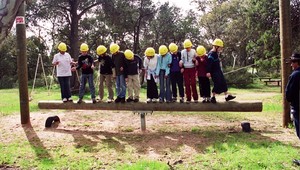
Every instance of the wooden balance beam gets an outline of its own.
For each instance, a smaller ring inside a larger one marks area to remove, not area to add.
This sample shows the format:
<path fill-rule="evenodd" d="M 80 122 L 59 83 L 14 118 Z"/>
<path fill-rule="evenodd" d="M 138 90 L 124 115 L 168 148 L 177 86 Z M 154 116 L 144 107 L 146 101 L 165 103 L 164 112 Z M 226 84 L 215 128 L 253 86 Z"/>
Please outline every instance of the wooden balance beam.
<path fill-rule="evenodd" d="M 237 102 L 233 101 L 227 102 L 219 102 L 215 104 L 209 103 L 192 103 L 188 104 L 184 103 L 147 103 L 143 102 L 133 103 L 107 103 L 103 102 L 94 104 L 89 101 L 85 101 L 85 103 L 78 104 L 71 102 L 64 103 L 61 101 L 40 101 L 37 106 L 41 109 L 52 109 L 75 110 L 116 110 L 139 111 L 166 111 L 175 112 L 173 111 L 182 112 L 204 112 L 208 111 L 213 112 L 262 112 L 262 101 L 247 101 Z"/>
<path fill-rule="evenodd" d="M 125 110 L 140 114 L 141 122 L 141 130 L 144 131 L 146 130 L 146 122 L 145 117 L 148 113 L 152 113 L 153 111 L 184 112 L 262 112 L 262 101 L 249 101 L 237 102 L 233 101 L 227 102 L 219 102 L 215 104 L 209 103 L 192 103 L 188 104 L 184 103 L 147 103 L 143 102 L 133 103 L 107 103 L 103 102 L 94 104 L 89 101 L 79 104 L 71 102 L 64 103 L 61 101 L 40 101 L 37 106 L 41 109 L 52 109 L 75 110 Z"/>

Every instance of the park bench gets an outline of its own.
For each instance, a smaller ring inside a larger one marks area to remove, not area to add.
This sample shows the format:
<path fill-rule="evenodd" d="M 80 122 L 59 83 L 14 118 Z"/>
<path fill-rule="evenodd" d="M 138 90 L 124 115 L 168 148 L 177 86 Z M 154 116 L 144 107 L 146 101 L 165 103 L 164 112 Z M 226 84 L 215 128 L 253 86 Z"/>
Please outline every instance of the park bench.
<path fill-rule="evenodd" d="M 49 109 L 53 110 L 57 109 L 68 110 L 118 110 L 131 111 L 140 115 L 141 121 L 141 130 L 144 131 L 146 130 L 146 125 L 145 116 L 150 113 L 151 114 L 155 111 L 178 112 L 262 112 L 262 101 L 246 101 L 238 102 L 234 101 L 226 102 L 218 102 L 217 104 L 207 103 L 192 103 L 188 104 L 184 103 L 147 103 L 143 102 L 133 103 L 106 103 L 102 102 L 93 104 L 91 101 L 86 101 L 83 103 L 79 104 L 71 102 L 64 103 L 61 101 L 40 101 L 37 106 L 41 109 Z"/>
<path fill-rule="evenodd" d="M 265 84 L 267 85 L 271 83 L 275 83 L 277 86 L 281 86 L 281 79 L 270 79 L 268 80 L 264 80 Z"/>

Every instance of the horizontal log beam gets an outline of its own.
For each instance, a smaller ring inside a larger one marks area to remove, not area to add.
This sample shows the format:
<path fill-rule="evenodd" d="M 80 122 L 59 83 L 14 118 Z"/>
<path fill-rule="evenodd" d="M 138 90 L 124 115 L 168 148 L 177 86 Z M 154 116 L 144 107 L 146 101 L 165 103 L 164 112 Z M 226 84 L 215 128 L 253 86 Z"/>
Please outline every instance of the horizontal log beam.
<path fill-rule="evenodd" d="M 134 103 L 96 103 L 94 104 L 89 101 L 79 104 L 71 102 L 64 103 L 61 101 L 40 101 L 37 106 L 41 109 L 52 109 L 75 110 L 117 110 L 140 111 L 168 111 L 172 112 L 176 111 L 185 112 L 204 112 L 208 111 L 213 112 L 262 112 L 262 101 L 247 101 L 237 102 L 233 101 L 227 102 L 218 102 L 217 104 L 207 103 L 192 103 L 188 104 L 184 103 L 146 103 L 142 102 Z"/>

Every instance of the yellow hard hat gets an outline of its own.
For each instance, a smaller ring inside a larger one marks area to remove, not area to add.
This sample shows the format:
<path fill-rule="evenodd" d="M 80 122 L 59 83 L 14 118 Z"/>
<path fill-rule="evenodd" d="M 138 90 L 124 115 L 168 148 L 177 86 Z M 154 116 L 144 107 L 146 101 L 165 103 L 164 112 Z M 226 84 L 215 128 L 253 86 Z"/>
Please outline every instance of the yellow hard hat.
<path fill-rule="evenodd" d="M 188 39 L 186 39 L 183 44 L 184 46 L 184 48 L 188 48 L 192 47 L 192 42 Z"/>
<path fill-rule="evenodd" d="M 65 43 L 61 42 L 58 46 L 58 50 L 64 52 L 68 51 L 67 50 L 67 45 Z"/>
<path fill-rule="evenodd" d="M 126 49 L 128 50 L 125 50 L 124 54 L 126 59 L 131 60 L 135 59 L 134 58 L 134 53 L 130 50 Z"/>
<path fill-rule="evenodd" d="M 178 46 L 174 43 L 170 43 L 169 45 L 169 49 L 171 53 L 173 53 L 177 52 L 178 48 Z"/>
<path fill-rule="evenodd" d="M 204 46 L 201 45 L 197 47 L 196 52 L 198 56 L 202 56 L 206 54 L 206 50 Z"/>
<path fill-rule="evenodd" d="M 87 52 L 89 49 L 88 45 L 86 43 L 82 43 L 80 47 L 80 51 L 85 52 Z"/>
<path fill-rule="evenodd" d="M 215 39 L 212 44 L 212 45 L 216 46 L 223 47 L 224 45 L 223 41 L 220 39 Z"/>
<path fill-rule="evenodd" d="M 155 54 L 155 49 L 151 47 L 148 47 L 145 51 L 145 55 L 149 57 L 150 56 L 154 56 Z"/>
<path fill-rule="evenodd" d="M 110 50 L 111 54 L 114 54 L 119 51 L 120 48 L 118 44 L 113 43 L 113 44 L 110 45 Z"/>
<path fill-rule="evenodd" d="M 159 54 L 162 55 L 166 55 L 168 53 L 168 49 L 167 46 L 163 45 L 162 44 L 159 48 Z"/>
<path fill-rule="evenodd" d="M 97 53 L 97 55 L 101 55 L 104 54 L 107 50 L 107 48 L 105 46 L 101 45 L 99 46 L 98 46 L 96 51 Z"/>

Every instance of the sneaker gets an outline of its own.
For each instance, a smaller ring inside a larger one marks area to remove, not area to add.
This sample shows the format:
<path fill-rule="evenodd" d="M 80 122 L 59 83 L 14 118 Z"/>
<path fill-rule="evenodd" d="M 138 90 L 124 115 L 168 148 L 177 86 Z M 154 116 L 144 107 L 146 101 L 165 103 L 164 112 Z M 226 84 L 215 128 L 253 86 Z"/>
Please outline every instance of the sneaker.
<path fill-rule="evenodd" d="M 215 97 L 211 97 L 210 101 L 212 101 L 210 102 L 215 104 L 216 102 L 216 98 Z"/>
<path fill-rule="evenodd" d="M 73 100 L 71 97 L 67 99 L 69 102 L 72 102 Z"/>
<path fill-rule="evenodd" d="M 188 100 L 186 102 L 187 104 L 191 104 L 189 103 L 192 101 Z"/>
<path fill-rule="evenodd" d="M 194 103 L 198 103 L 198 100 L 194 100 Z"/>
<path fill-rule="evenodd" d="M 126 99 L 126 102 L 133 102 L 134 100 L 133 99 L 129 97 L 129 98 Z"/>
<path fill-rule="evenodd" d="M 113 100 L 114 99 L 107 99 L 107 103 L 111 103 Z"/>
<path fill-rule="evenodd" d="M 177 100 L 176 96 L 175 98 L 174 96 L 172 99 L 172 102 L 176 102 Z"/>
<path fill-rule="evenodd" d="M 125 97 L 120 99 L 122 100 L 119 102 L 124 103 L 125 103 Z"/>
<path fill-rule="evenodd" d="M 97 102 L 95 98 L 92 98 L 92 103 L 95 104 Z"/>
<path fill-rule="evenodd" d="M 236 98 L 236 96 L 228 95 L 229 96 L 225 97 L 225 100 L 228 101 L 232 100 Z"/>
<path fill-rule="evenodd" d="M 146 101 L 146 103 L 151 103 L 152 101 L 152 99 L 148 98 Z"/>
<path fill-rule="evenodd" d="M 180 103 L 184 103 L 184 98 L 182 96 L 180 99 Z"/>
<path fill-rule="evenodd" d="M 207 97 L 206 99 L 206 103 L 210 103 L 211 101 L 210 102 L 210 97 Z"/>
<path fill-rule="evenodd" d="M 121 102 L 121 98 L 117 97 L 115 101 L 115 103 L 117 103 Z"/>
<path fill-rule="evenodd" d="M 164 101 L 161 97 L 159 100 L 159 103 L 163 103 Z"/>
<path fill-rule="evenodd" d="M 67 98 L 63 98 L 62 100 L 64 103 L 68 101 Z"/>
<path fill-rule="evenodd" d="M 77 101 L 77 104 L 81 104 L 83 101 L 81 98 Z"/>
<path fill-rule="evenodd" d="M 170 103 L 174 101 L 167 100 L 166 103 Z"/>
<path fill-rule="evenodd" d="M 152 101 L 154 103 L 155 103 L 159 100 L 157 98 L 153 98 Z"/>
<path fill-rule="evenodd" d="M 207 103 L 207 98 L 203 98 L 202 103 Z"/>
<path fill-rule="evenodd" d="M 136 98 L 133 100 L 135 103 L 139 102 L 139 100 L 140 99 Z"/>

